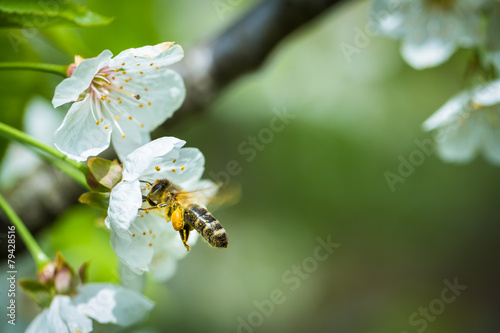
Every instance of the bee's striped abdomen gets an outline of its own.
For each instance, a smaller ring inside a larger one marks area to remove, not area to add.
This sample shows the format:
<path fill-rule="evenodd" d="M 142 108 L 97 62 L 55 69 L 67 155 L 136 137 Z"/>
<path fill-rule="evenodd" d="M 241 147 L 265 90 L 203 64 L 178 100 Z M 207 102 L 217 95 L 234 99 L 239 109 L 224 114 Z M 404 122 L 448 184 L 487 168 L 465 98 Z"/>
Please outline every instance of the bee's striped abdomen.
<path fill-rule="evenodd" d="M 214 247 L 221 247 L 226 248 L 228 245 L 227 233 L 218 220 L 205 208 L 197 204 L 192 204 L 185 207 L 184 217 L 184 221 L 194 228 L 208 243 Z"/>

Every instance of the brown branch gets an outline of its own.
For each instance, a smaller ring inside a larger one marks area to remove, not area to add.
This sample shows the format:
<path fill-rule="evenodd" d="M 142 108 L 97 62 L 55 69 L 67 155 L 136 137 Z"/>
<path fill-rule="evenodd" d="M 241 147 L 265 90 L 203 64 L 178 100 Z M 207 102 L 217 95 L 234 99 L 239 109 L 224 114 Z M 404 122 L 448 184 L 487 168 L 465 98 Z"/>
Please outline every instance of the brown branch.
<path fill-rule="evenodd" d="M 245 74 L 260 68 L 264 62 L 280 42 L 295 31 L 315 19 L 336 4 L 342 2 L 339 0 L 268 0 L 258 4 L 238 21 L 212 40 L 195 47 L 187 52 L 184 60 L 173 67 L 184 77 L 187 93 L 186 99 L 180 110 L 175 113 L 173 120 L 177 120 L 187 114 L 204 110 L 214 99 L 218 97 L 223 89 Z M 171 125 L 172 121 L 168 121 L 165 126 Z"/>

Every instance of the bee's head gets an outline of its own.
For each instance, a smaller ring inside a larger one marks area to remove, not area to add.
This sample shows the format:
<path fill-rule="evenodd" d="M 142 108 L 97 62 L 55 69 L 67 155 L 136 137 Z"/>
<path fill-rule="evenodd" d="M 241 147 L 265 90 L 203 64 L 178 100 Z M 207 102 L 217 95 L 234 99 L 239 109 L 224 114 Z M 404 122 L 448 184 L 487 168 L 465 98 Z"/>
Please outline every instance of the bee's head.
<path fill-rule="evenodd" d="M 164 193 L 168 190 L 171 185 L 171 181 L 164 179 L 158 179 L 152 184 L 151 189 L 148 196 L 152 201 L 158 202 L 162 197 Z"/>

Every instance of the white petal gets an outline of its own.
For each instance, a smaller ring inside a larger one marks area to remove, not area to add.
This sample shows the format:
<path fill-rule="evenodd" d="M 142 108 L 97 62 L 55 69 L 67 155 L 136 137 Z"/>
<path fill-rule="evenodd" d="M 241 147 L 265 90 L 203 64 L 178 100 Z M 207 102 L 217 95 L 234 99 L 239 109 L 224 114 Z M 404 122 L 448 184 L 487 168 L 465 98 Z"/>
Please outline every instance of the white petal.
<path fill-rule="evenodd" d="M 112 224 L 116 228 L 124 230 L 128 230 L 131 224 L 135 219 L 137 217 L 138 211 L 142 204 L 142 195 L 140 189 L 140 184 L 138 180 L 127 181 L 123 180 L 114 187 L 111 192 L 108 210 L 108 216 L 106 217 L 105 224 L 110 229 Z"/>
<path fill-rule="evenodd" d="M 465 112 L 470 104 L 470 97 L 471 93 L 468 91 L 464 91 L 454 96 L 439 109 L 421 125 L 424 131 L 430 131 L 450 123 L 454 121 L 459 117 L 462 112 Z"/>
<path fill-rule="evenodd" d="M 112 141 L 113 147 L 118 156 L 121 161 L 125 161 L 127 155 L 136 149 L 151 141 L 150 132 L 142 129 L 138 124 L 133 121 L 128 119 L 124 119 L 120 118 L 118 122 L 123 133 L 125 137 L 122 136 L 122 133 L 115 128 L 112 134 Z"/>
<path fill-rule="evenodd" d="M 144 64 L 149 66 L 150 62 L 154 64 L 153 66 L 169 66 L 179 61 L 183 58 L 184 54 L 182 47 L 179 45 L 174 45 L 165 51 L 165 47 L 170 43 L 161 43 L 153 46 L 146 46 L 139 48 L 132 48 L 123 51 L 112 60 L 112 67 L 124 68 L 128 71 L 138 64 Z"/>
<path fill-rule="evenodd" d="M 77 161 L 84 161 L 90 156 L 95 156 L 107 148 L 110 143 L 111 129 L 105 129 L 105 123 L 100 123 L 98 126 L 90 110 L 92 101 L 88 94 L 84 100 L 73 104 L 66 115 L 61 125 L 56 131 L 54 135 L 54 145 L 62 152 L 69 157 Z"/>
<path fill-rule="evenodd" d="M 142 178 L 155 180 L 159 178 L 163 179 L 167 179 L 171 181 L 176 185 L 187 189 L 191 183 L 197 182 L 201 177 L 203 173 L 205 160 L 203 154 L 196 148 L 181 148 L 176 158 L 164 158 L 156 163 L 155 164 L 160 170 L 159 172 L 155 167 L 151 167 L 145 170 L 141 176 Z"/>
<path fill-rule="evenodd" d="M 424 40 L 420 41 L 415 38 L 415 35 L 420 32 L 416 32 L 404 41 L 401 47 L 401 53 L 403 57 L 409 65 L 416 69 L 421 69 L 438 66 L 450 58 L 452 54 L 456 51 L 457 47 L 454 43 L 436 38 L 430 37 Z"/>
<path fill-rule="evenodd" d="M 140 147 L 128 155 L 124 163 L 123 176 L 124 180 L 138 180 L 146 170 L 150 168 L 154 168 L 156 161 L 161 161 L 167 154 L 177 157 L 179 149 L 185 144 L 185 141 L 172 137 L 162 137 Z M 144 181 L 149 179 L 140 179 Z"/>
<path fill-rule="evenodd" d="M 109 50 L 105 50 L 98 56 L 94 58 L 86 59 L 79 64 L 71 75 L 71 77 L 64 80 L 56 87 L 54 96 L 52 102 L 55 108 L 56 107 L 72 101 L 76 101 L 81 93 L 88 89 L 94 77 L 99 70 L 105 66 L 108 65 L 111 60 L 112 54 Z"/>
<path fill-rule="evenodd" d="M 122 103 L 118 106 L 127 114 L 138 120 L 138 122 L 144 125 L 144 129 L 151 131 L 155 129 L 169 118 L 182 104 L 185 97 L 186 91 L 182 77 L 176 72 L 170 69 L 159 66 L 152 67 L 148 65 L 144 68 L 140 67 L 136 67 L 126 71 L 127 75 L 117 75 L 113 84 L 124 89 L 119 89 L 112 94 L 118 96 L 122 91 L 126 91 L 134 95 L 139 95 L 141 99 L 137 100 L 121 93 Z"/>
<path fill-rule="evenodd" d="M 146 287 L 146 277 L 143 273 L 142 275 L 137 274 L 133 271 L 127 266 L 123 264 L 120 264 L 119 267 L 120 279 L 121 283 L 125 288 L 137 291 L 138 292 L 143 292 Z"/>
<path fill-rule="evenodd" d="M 491 110 L 487 111 L 484 115 L 484 121 L 485 125 L 483 131 L 483 147 L 484 154 L 486 159 L 493 164 L 500 166 L 500 111 L 497 106 L 497 110 Z"/>
<path fill-rule="evenodd" d="M 403 1 L 383 0 L 373 0 L 370 12 L 370 17 L 371 21 L 378 24 L 381 30 L 381 34 L 395 38 L 399 38 L 403 36 L 405 32 L 404 25 L 408 15 L 409 5 Z"/>
<path fill-rule="evenodd" d="M 55 333 L 72 333 L 76 332 L 87 333 L 92 331 L 92 320 L 88 318 L 85 314 L 81 313 L 76 307 L 71 304 L 71 300 L 70 296 L 56 295 L 52 301 L 50 307 L 37 316 L 27 329 L 27 332 L 32 333 Z"/>
<path fill-rule="evenodd" d="M 439 130 L 436 138 L 437 146 L 437 153 L 444 161 L 458 163 L 465 163 L 471 161 L 476 155 L 481 145 L 483 129 L 479 124 L 479 119 L 477 118 L 477 114 L 472 113 L 470 118 L 459 119 Z"/>
<path fill-rule="evenodd" d="M 188 253 L 181 240 L 179 233 L 173 229 L 171 223 L 167 223 L 166 219 L 151 213 L 137 220 L 141 223 L 142 230 L 153 230 L 151 236 L 154 234 L 154 238 L 145 236 L 143 241 L 149 245 L 150 242 L 154 250 L 154 254 L 149 266 L 149 270 L 155 280 L 160 281 L 166 281 L 174 275 L 177 265 L 177 261 L 185 257 Z M 193 230 L 190 234 L 188 244 L 192 247 L 196 242 L 198 236 L 197 232 Z"/>
<path fill-rule="evenodd" d="M 144 319 L 154 306 L 154 303 L 136 291 L 130 290 L 117 285 L 102 283 L 90 283 L 82 286 L 78 289 L 78 293 L 73 302 L 81 313 L 83 313 L 101 323 L 112 323 L 121 326 L 128 326 L 138 322 Z"/>
<path fill-rule="evenodd" d="M 483 86 L 478 87 L 475 91 L 474 96 L 474 102 L 481 105 L 486 106 L 490 106 L 495 105 L 500 103 L 500 80 L 496 80 L 492 82 Z"/>
<path fill-rule="evenodd" d="M 115 253 L 123 264 L 130 268 L 134 272 L 137 274 L 143 274 L 144 272 L 149 270 L 149 265 L 153 257 L 154 252 L 152 247 L 148 246 L 146 239 L 148 236 L 148 232 L 145 237 L 134 222 L 129 230 L 120 229 L 113 224 L 111 224 L 111 245 Z"/>

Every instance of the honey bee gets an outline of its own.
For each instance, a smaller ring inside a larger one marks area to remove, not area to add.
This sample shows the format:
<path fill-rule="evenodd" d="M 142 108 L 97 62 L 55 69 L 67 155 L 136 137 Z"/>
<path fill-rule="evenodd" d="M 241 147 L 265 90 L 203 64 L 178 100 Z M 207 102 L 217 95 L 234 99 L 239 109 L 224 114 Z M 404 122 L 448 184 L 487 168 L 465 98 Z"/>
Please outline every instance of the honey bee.
<path fill-rule="evenodd" d="M 139 210 L 147 212 L 152 211 L 172 222 L 173 229 L 179 232 L 182 241 L 188 252 L 190 248 L 187 244 L 190 232 L 194 229 L 213 247 L 227 248 L 228 244 L 228 239 L 226 231 L 215 217 L 203 206 L 195 202 L 196 198 L 203 190 L 193 191 L 185 191 L 181 188 L 175 185 L 170 181 L 166 179 L 157 179 L 154 183 L 144 182 L 149 190 L 148 194 L 143 197 L 143 202 L 147 202 L 151 207 L 139 208 Z"/>

